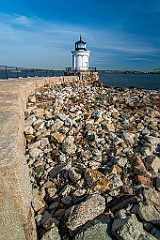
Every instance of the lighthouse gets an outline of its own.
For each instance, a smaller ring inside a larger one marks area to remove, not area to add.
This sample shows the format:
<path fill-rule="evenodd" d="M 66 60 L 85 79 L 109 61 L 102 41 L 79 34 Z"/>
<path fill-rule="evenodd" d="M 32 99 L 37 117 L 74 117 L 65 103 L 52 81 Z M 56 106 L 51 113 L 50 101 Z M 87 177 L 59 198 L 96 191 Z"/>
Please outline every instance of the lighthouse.
<path fill-rule="evenodd" d="M 75 50 L 71 52 L 72 54 L 72 67 L 73 71 L 88 71 L 89 69 L 90 53 L 91 52 L 86 49 L 86 42 L 83 41 L 81 36 L 80 34 L 80 38 L 79 41 L 75 42 Z"/>

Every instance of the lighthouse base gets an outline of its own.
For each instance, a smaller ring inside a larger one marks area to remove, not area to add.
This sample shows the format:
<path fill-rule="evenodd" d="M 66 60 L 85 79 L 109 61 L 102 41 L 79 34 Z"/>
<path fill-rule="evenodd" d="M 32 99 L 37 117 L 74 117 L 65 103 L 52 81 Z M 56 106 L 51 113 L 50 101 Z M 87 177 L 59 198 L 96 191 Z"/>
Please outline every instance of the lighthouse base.
<path fill-rule="evenodd" d="M 102 84 L 99 79 L 99 73 L 95 71 L 96 72 L 90 71 L 65 71 L 64 74 L 64 76 L 78 76 L 80 83 L 86 86 L 86 85 L 101 86 L 102 86 Z"/>

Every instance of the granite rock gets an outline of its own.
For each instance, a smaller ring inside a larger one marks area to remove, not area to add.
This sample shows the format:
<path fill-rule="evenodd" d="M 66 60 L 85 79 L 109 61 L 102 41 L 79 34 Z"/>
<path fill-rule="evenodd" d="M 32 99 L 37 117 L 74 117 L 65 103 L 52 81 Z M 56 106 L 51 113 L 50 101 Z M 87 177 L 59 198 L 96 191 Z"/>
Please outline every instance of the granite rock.
<path fill-rule="evenodd" d="M 62 151 L 67 154 L 71 155 L 75 153 L 76 149 L 76 145 L 74 143 L 74 137 L 73 136 L 69 136 L 63 141 L 62 146 Z"/>
<path fill-rule="evenodd" d="M 145 232 L 143 228 L 143 224 L 139 222 L 136 216 L 137 215 L 132 214 L 131 216 L 128 216 L 124 219 L 122 219 L 118 218 L 114 220 L 112 227 L 112 231 L 113 235 L 117 237 L 117 239 L 126 240 L 131 240 L 129 239 L 137 240 L 141 239 L 155 240 L 155 238 L 151 235 L 149 233 Z"/>
<path fill-rule="evenodd" d="M 86 199 L 86 200 L 77 205 L 72 206 L 66 213 L 65 215 L 66 219 L 66 225 L 69 230 L 74 231 L 79 227 L 81 226 L 90 220 L 92 220 L 104 212 L 105 208 L 105 198 L 99 195 L 89 195 Z"/>
<path fill-rule="evenodd" d="M 46 239 L 59 238 L 59 230 L 62 239 L 88 239 L 96 237 L 102 239 L 115 239 L 113 235 L 108 233 L 113 229 L 117 239 L 136 239 L 136 230 L 138 239 L 155 239 L 153 235 L 158 233 L 160 205 L 159 200 L 159 131 L 160 127 L 159 122 L 159 91 L 130 88 L 121 89 L 110 87 L 106 88 L 100 87 L 81 85 L 81 81 L 75 84 L 74 82 L 70 85 L 46 86 L 31 95 L 34 101 L 29 101 L 25 116 L 26 158 L 30 172 L 30 180 L 32 185 L 34 198 L 33 203 L 40 238 L 49 237 Z M 103 212 L 111 221 L 105 223 L 100 217 Z M 59 221 L 60 225 L 54 226 L 55 218 Z M 43 221 L 45 213 L 49 220 Z M 120 230 L 116 228 L 116 224 L 121 226 Z M 98 228 L 99 235 L 95 234 Z M 152 229 L 154 234 L 150 234 Z"/>
<path fill-rule="evenodd" d="M 143 220 L 144 220 L 148 222 L 150 222 L 156 225 L 159 225 L 160 227 L 160 213 L 156 208 L 154 205 L 147 203 L 141 203 L 140 201 L 139 206 L 138 213 L 140 218 Z"/>
<path fill-rule="evenodd" d="M 101 240 L 109 240 L 114 239 L 111 237 L 113 237 L 110 230 L 111 224 L 111 220 L 108 216 L 102 215 L 101 216 L 97 218 L 92 221 L 90 221 L 86 224 L 82 228 L 76 235 L 74 238 L 74 240 L 94 240 L 92 239 Z"/>
<path fill-rule="evenodd" d="M 42 208 L 44 208 L 46 206 L 46 202 L 44 200 L 45 192 L 41 190 L 40 192 L 38 189 L 33 189 L 33 198 L 32 203 L 33 207 L 36 212 Z"/>
<path fill-rule="evenodd" d="M 49 230 L 50 231 L 45 232 L 41 239 L 42 240 L 61 240 L 60 233 L 59 235 L 58 227 L 54 226 L 54 227 Z"/>

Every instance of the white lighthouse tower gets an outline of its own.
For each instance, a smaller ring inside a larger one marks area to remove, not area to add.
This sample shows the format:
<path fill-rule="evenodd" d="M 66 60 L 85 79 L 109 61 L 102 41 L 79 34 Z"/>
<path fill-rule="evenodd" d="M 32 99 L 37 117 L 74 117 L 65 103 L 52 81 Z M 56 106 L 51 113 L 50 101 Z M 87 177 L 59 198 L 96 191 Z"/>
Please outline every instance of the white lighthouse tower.
<path fill-rule="evenodd" d="M 90 53 L 90 51 L 86 50 L 86 42 L 82 41 L 82 38 L 80 34 L 80 40 L 76 42 L 75 43 L 75 50 L 71 52 L 72 54 L 72 69 L 75 71 L 88 71 L 89 69 Z"/>

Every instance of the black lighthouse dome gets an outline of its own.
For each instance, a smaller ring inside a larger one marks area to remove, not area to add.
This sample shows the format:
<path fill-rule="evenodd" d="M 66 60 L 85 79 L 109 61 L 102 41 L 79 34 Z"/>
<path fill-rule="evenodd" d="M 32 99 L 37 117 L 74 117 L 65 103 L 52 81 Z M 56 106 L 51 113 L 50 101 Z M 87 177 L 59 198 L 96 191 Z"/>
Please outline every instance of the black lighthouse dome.
<path fill-rule="evenodd" d="M 80 36 L 80 40 L 76 42 L 75 43 L 75 51 L 82 50 L 86 50 L 86 42 L 83 41 L 81 35 Z"/>

